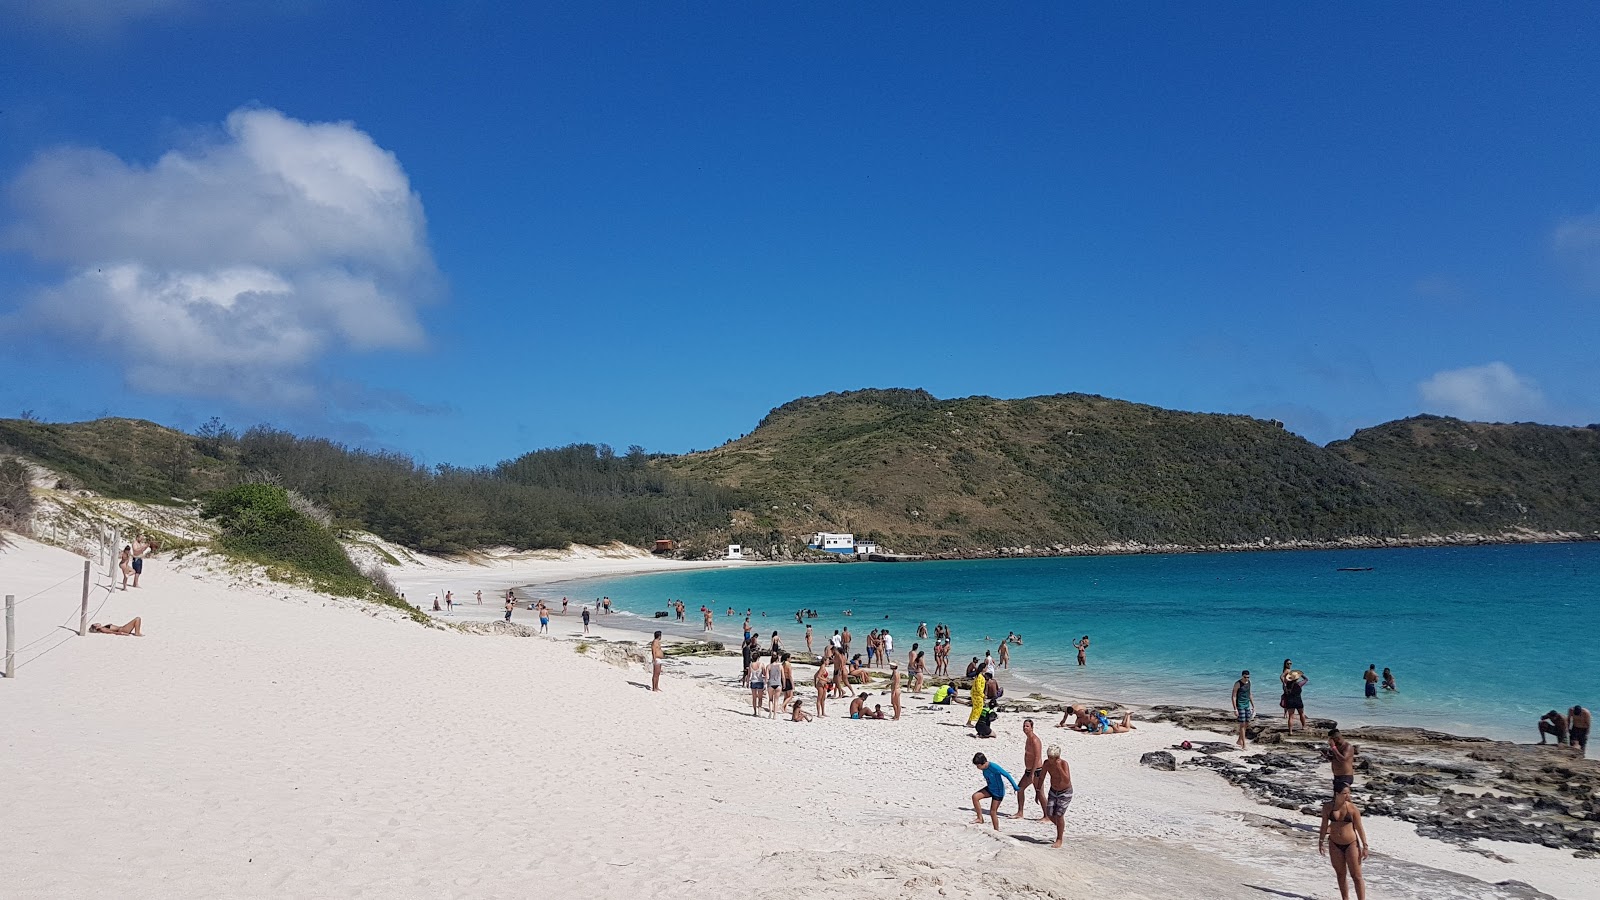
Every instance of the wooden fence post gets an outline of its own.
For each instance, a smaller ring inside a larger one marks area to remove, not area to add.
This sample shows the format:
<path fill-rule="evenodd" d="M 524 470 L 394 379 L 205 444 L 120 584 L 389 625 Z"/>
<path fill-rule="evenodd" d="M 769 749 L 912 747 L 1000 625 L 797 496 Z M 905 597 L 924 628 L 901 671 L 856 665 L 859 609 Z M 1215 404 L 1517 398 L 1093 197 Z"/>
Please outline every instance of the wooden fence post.
<path fill-rule="evenodd" d="M 15 633 L 14 612 L 15 600 L 14 595 L 7 594 L 5 598 L 5 615 L 6 649 L 4 672 L 6 679 L 14 678 L 15 662 Z"/>
<path fill-rule="evenodd" d="M 91 577 L 91 562 L 86 559 L 84 563 L 84 569 L 81 599 L 79 636 L 85 636 L 87 632 L 87 605 L 89 600 Z"/>

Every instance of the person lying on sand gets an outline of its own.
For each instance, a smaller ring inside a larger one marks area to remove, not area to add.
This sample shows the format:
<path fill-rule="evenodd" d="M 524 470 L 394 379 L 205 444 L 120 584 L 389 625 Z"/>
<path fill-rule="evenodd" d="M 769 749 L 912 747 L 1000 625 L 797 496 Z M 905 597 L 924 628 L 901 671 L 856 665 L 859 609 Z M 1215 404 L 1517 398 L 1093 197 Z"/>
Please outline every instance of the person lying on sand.
<path fill-rule="evenodd" d="M 1069 717 L 1073 719 L 1070 727 L 1076 730 L 1083 730 L 1087 731 L 1098 725 L 1098 719 L 1085 707 L 1072 706 L 1064 711 L 1062 719 L 1056 727 L 1069 727 L 1068 722 Z"/>
<path fill-rule="evenodd" d="M 128 636 L 142 636 L 142 617 L 135 617 L 129 622 L 120 626 L 108 624 L 91 624 L 88 630 L 92 633 Z"/>

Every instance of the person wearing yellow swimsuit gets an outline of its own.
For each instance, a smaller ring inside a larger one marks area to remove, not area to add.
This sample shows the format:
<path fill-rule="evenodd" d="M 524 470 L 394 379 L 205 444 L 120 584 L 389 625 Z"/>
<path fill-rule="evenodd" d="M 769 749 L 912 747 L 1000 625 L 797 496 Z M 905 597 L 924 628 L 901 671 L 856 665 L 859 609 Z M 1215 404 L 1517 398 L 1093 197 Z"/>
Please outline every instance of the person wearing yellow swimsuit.
<path fill-rule="evenodd" d="M 985 701 L 986 678 L 981 672 L 974 678 L 970 695 L 971 712 L 968 723 L 969 727 L 975 726 L 982 713 Z"/>

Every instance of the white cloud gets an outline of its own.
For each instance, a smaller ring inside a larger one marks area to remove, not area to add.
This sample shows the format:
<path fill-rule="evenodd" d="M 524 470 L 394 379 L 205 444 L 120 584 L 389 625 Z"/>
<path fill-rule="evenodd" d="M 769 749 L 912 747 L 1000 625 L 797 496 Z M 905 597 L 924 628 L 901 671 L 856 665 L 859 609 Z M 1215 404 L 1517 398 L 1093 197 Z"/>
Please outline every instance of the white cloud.
<path fill-rule="evenodd" d="M 1469 420 L 1495 422 L 1530 421 L 1549 414 L 1549 408 L 1543 393 L 1534 381 L 1517 373 L 1507 364 L 1497 361 L 1480 366 L 1440 371 L 1418 385 L 1419 393 L 1430 411 Z"/>
<path fill-rule="evenodd" d="M 4 234 L 5 245 L 64 270 L 61 282 L 38 293 L 22 318 L 23 323 L 89 341 L 121 362 L 131 385 L 144 390 L 228 397 L 250 403 L 308 403 L 314 395 L 307 376 L 318 360 L 330 352 L 417 348 L 426 340 L 414 310 L 432 293 L 437 280 L 421 205 L 397 159 L 350 123 L 305 123 L 268 109 L 241 109 L 228 116 L 223 134 L 197 147 L 171 151 L 149 166 L 133 165 L 98 149 L 60 148 L 40 154 L 9 186 L 16 217 Z"/>

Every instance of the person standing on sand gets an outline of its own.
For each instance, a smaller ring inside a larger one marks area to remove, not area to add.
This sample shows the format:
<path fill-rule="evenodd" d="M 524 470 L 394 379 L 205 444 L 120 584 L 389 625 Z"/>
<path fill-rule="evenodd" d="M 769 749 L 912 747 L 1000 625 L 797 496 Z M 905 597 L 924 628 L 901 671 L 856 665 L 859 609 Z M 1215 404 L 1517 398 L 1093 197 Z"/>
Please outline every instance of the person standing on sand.
<path fill-rule="evenodd" d="M 1580 705 L 1575 705 L 1568 710 L 1569 746 L 1577 750 L 1580 757 L 1584 757 L 1586 753 L 1587 739 L 1591 725 L 1591 715 L 1589 711 Z"/>
<path fill-rule="evenodd" d="M 989 799 L 989 814 L 994 830 L 999 832 L 998 815 L 998 808 L 1005 795 L 1005 782 L 1009 782 L 1014 790 L 1020 790 L 1014 778 L 996 763 L 989 762 L 984 754 L 980 752 L 974 755 L 972 762 L 984 776 L 986 783 L 985 787 L 972 795 L 973 808 L 976 816 L 974 824 L 982 824 L 985 819 L 979 803 L 984 799 Z"/>
<path fill-rule="evenodd" d="M 897 663 L 890 663 L 890 696 L 893 713 L 892 719 L 898 721 L 901 716 L 901 698 L 900 677 Z"/>
<path fill-rule="evenodd" d="M 1302 732 L 1307 728 L 1302 693 L 1304 682 L 1302 673 L 1293 670 L 1291 659 L 1285 659 L 1283 668 L 1280 674 L 1280 682 L 1282 690 L 1279 706 L 1285 710 L 1287 732 L 1292 735 L 1294 719 L 1297 711 L 1300 717 Z"/>
<path fill-rule="evenodd" d="M 1377 695 L 1377 689 L 1380 678 L 1373 663 L 1363 675 L 1364 685 L 1364 693 L 1366 698 L 1375 698 Z"/>
<path fill-rule="evenodd" d="M 1349 881 L 1353 881 L 1357 900 L 1365 900 L 1366 895 L 1361 863 L 1369 856 L 1370 846 L 1361 821 L 1361 813 L 1352 801 L 1349 787 L 1339 789 L 1332 801 L 1324 804 L 1318 839 L 1319 853 L 1330 858 L 1338 881 L 1341 898 L 1349 899 Z M 1328 846 L 1330 842 L 1332 846 L 1331 854 Z"/>
<path fill-rule="evenodd" d="M 770 658 L 765 673 L 768 694 L 767 701 L 770 711 L 770 717 L 775 718 L 776 713 L 782 705 L 783 695 L 783 669 L 781 660 L 775 652 Z"/>
<path fill-rule="evenodd" d="M 568 607 L 569 601 L 567 597 L 562 597 L 562 607 L 561 614 L 564 616 L 568 614 Z"/>
<path fill-rule="evenodd" d="M 912 679 L 912 692 L 914 696 L 918 695 L 922 692 L 924 684 L 924 677 L 926 668 L 923 651 L 917 651 L 909 667 L 909 673 Z"/>
<path fill-rule="evenodd" d="M 973 679 L 970 694 L 970 700 L 971 712 L 969 716 L 968 727 L 974 727 L 982 713 L 985 703 L 986 695 L 985 691 L 986 681 L 984 674 L 980 671 Z"/>
<path fill-rule="evenodd" d="M 1045 804 L 1042 787 L 1044 776 L 1042 765 L 1043 748 L 1041 739 L 1035 734 L 1033 718 L 1025 718 L 1023 724 L 1023 730 L 1025 738 L 1024 755 L 1024 771 L 1017 790 L 1018 802 L 1017 812 L 1013 818 L 1020 820 L 1024 819 L 1027 790 L 1032 785 L 1036 799 L 1048 818 L 1048 808 Z"/>
<path fill-rule="evenodd" d="M 749 671 L 749 685 L 751 697 L 753 716 L 758 717 L 764 702 L 766 690 L 765 677 L 767 660 L 764 656 L 753 658 Z"/>
<path fill-rule="evenodd" d="M 131 545 L 125 545 L 119 556 L 119 567 L 122 573 L 122 577 L 121 590 L 127 590 L 129 580 L 134 573 L 131 563 L 131 558 L 132 554 Z M 437 609 L 437 599 L 433 608 Z"/>
<path fill-rule="evenodd" d="M 1247 748 L 1247 727 L 1254 717 L 1253 704 L 1249 670 L 1244 670 L 1234 684 L 1231 692 L 1230 705 L 1236 712 L 1238 724 L 1238 735 L 1236 743 L 1242 750 Z"/>
<path fill-rule="evenodd" d="M 1049 787 L 1047 798 L 1043 804 L 1045 817 L 1056 826 L 1056 840 L 1051 846 L 1059 850 L 1063 845 L 1064 835 L 1064 817 L 1073 798 L 1073 787 L 1069 765 L 1061 756 L 1061 747 L 1057 744 L 1051 744 L 1047 751 L 1047 757 L 1040 772 L 1039 781 L 1048 776 Z"/>
<path fill-rule="evenodd" d="M 662 631 L 656 630 L 650 646 L 652 678 L 652 692 L 661 692 L 659 681 L 664 665 L 664 652 L 662 646 Z"/>
<path fill-rule="evenodd" d="M 505 601 L 504 620 L 506 622 L 510 622 L 512 618 L 512 614 L 514 609 L 515 604 L 513 600 L 509 598 Z M 437 608 L 437 599 L 435 599 L 435 608 Z"/>
<path fill-rule="evenodd" d="M 849 659 L 849 652 L 852 639 L 848 626 L 845 626 L 841 633 L 841 649 L 846 659 Z"/>
<path fill-rule="evenodd" d="M 586 604 L 582 609 L 582 613 L 581 613 L 583 629 L 582 633 L 586 635 L 590 633 L 590 611 Z"/>
<path fill-rule="evenodd" d="M 544 634 L 548 634 L 549 620 L 550 613 L 548 607 L 544 605 L 542 599 L 538 604 L 537 609 L 539 620 L 539 633 Z"/>
<path fill-rule="evenodd" d="M 813 683 L 816 690 L 816 708 L 818 717 L 825 717 L 825 701 L 832 686 L 830 666 L 825 658 L 818 667 L 815 674 Z"/>
<path fill-rule="evenodd" d="M 1357 751 L 1356 746 L 1344 740 L 1338 728 L 1332 728 L 1328 735 L 1328 745 L 1324 752 L 1331 765 L 1333 794 L 1337 795 L 1342 788 L 1349 788 L 1353 786 L 1354 778 L 1354 761 Z"/>
<path fill-rule="evenodd" d="M 453 596 L 451 592 L 447 591 L 445 594 L 445 610 L 447 614 L 453 614 Z"/>
<path fill-rule="evenodd" d="M 792 699 L 794 694 L 793 673 L 790 654 L 784 651 L 781 655 L 781 671 L 783 694 L 783 704 L 786 708 Z"/>
<path fill-rule="evenodd" d="M 1077 650 L 1077 665 L 1081 667 L 1086 665 L 1086 654 L 1090 644 L 1090 637 L 1086 634 L 1080 640 L 1073 643 L 1073 647 Z"/>
<path fill-rule="evenodd" d="M 131 563 L 133 571 L 132 588 L 140 588 L 140 579 L 142 574 L 145 558 L 151 549 L 146 537 L 141 534 L 136 537 L 131 549 L 132 554 Z"/>

